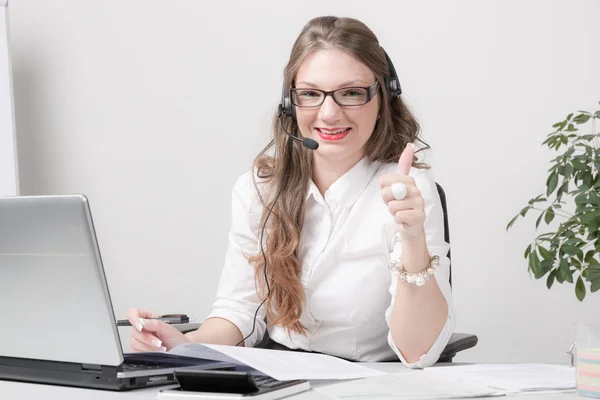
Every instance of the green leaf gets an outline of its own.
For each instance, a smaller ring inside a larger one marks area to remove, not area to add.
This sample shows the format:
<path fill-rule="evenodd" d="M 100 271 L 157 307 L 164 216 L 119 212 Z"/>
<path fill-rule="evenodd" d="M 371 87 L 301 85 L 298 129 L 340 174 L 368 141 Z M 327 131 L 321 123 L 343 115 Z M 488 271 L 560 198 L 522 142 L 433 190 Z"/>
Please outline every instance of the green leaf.
<path fill-rule="evenodd" d="M 593 250 L 589 250 L 586 254 L 584 260 L 587 263 L 589 263 L 591 259 L 592 260 L 595 253 L 595 251 Z"/>
<path fill-rule="evenodd" d="M 552 260 L 548 260 L 544 259 L 546 260 L 541 261 L 540 266 L 541 267 L 539 272 L 537 276 L 536 275 L 536 279 L 538 279 L 542 277 L 549 271 L 552 269 Z"/>
<path fill-rule="evenodd" d="M 554 147 L 555 150 L 558 150 L 559 149 L 561 145 L 561 141 L 559 140 Z"/>
<path fill-rule="evenodd" d="M 588 169 L 587 164 L 577 159 L 572 159 L 571 162 L 574 167 L 576 170 L 580 170 L 583 171 Z"/>
<path fill-rule="evenodd" d="M 573 164 L 567 163 L 565 166 L 564 176 L 567 178 L 569 178 L 572 174 L 574 169 L 572 165 Z"/>
<path fill-rule="evenodd" d="M 580 219 L 582 223 L 587 225 L 593 223 L 591 222 L 597 221 L 599 217 L 598 213 L 593 212 L 589 212 L 584 214 L 583 214 Z"/>
<path fill-rule="evenodd" d="M 552 286 L 555 280 L 555 276 L 554 272 L 556 271 L 552 271 L 548 276 L 546 282 L 547 287 L 549 290 Z"/>
<path fill-rule="evenodd" d="M 585 286 L 581 276 L 577 279 L 577 280 L 575 289 L 578 300 L 581 301 L 585 298 L 586 292 Z"/>
<path fill-rule="evenodd" d="M 592 258 L 593 259 L 588 260 L 589 268 L 593 269 L 594 270 L 598 270 L 600 273 L 600 261 L 599 263 L 596 259 Z M 596 249 L 596 252 L 598 252 L 598 249 Z"/>
<path fill-rule="evenodd" d="M 520 215 L 524 217 L 525 217 L 526 214 L 530 208 L 528 205 L 527 207 L 525 207 L 521 210 Z"/>
<path fill-rule="evenodd" d="M 600 279 L 598 279 L 591 283 L 590 291 L 593 293 L 599 290 L 600 290 Z"/>
<path fill-rule="evenodd" d="M 595 282 L 594 281 L 600 280 L 600 272 L 594 271 L 593 270 L 591 271 L 588 269 L 584 270 L 587 272 L 586 277 L 587 280 L 591 282 Z"/>
<path fill-rule="evenodd" d="M 566 119 L 569 120 L 571 120 L 572 116 L 573 118 L 573 113 L 570 113 L 567 117 Z"/>
<path fill-rule="evenodd" d="M 563 258 L 560 262 L 558 270 L 559 274 L 560 277 L 562 281 L 566 281 L 570 283 L 574 282 L 573 281 L 572 277 L 572 273 L 568 264 Z"/>
<path fill-rule="evenodd" d="M 586 151 L 585 149 L 586 155 L 588 159 L 593 158 L 593 149 L 589 145 L 585 145 Z M 594 135 L 589 135 L 592 136 Z M 587 159 L 586 162 L 587 164 Z"/>
<path fill-rule="evenodd" d="M 592 173 L 588 170 L 589 171 L 585 171 L 582 175 L 583 184 L 588 187 L 591 187 L 593 183 L 593 178 Z"/>
<path fill-rule="evenodd" d="M 550 224 L 550 222 L 554 219 L 555 215 L 555 213 L 553 209 L 551 208 L 549 208 L 546 213 L 545 216 L 545 220 L 546 224 Z"/>
<path fill-rule="evenodd" d="M 548 178 L 546 183 L 547 187 L 547 194 L 548 196 L 555 190 L 558 183 L 558 174 L 556 173 L 552 173 Z"/>
<path fill-rule="evenodd" d="M 562 247 L 562 251 L 567 254 L 572 255 L 576 255 L 579 250 L 577 247 L 570 245 L 566 245 Z"/>
<path fill-rule="evenodd" d="M 511 219 L 506 228 L 506 231 L 508 231 L 512 226 L 519 216 L 519 214 L 517 215 L 513 218 Z"/>
<path fill-rule="evenodd" d="M 571 245 L 579 247 L 586 244 L 585 243 L 582 239 L 574 236 L 571 236 L 568 240 L 563 243 L 566 245 Z"/>
<path fill-rule="evenodd" d="M 552 260 L 555 258 L 555 254 L 548 250 L 542 246 L 538 246 L 538 251 L 539 249 L 540 254 L 544 260 Z"/>
<path fill-rule="evenodd" d="M 524 254 L 524 258 L 526 258 L 527 259 L 531 251 L 532 245 L 530 244 L 526 249 Z"/>
<path fill-rule="evenodd" d="M 530 254 L 529 260 L 529 264 L 530 270 L 534 273 L 534 277 L 538 275 L 541 269 L 540 261 L 536 252 L 534 251 Z"/>
<path fill-rule="evenodd" d="M 565 180 L 558 190 L 556 196 L 557 201 L 560 201 L 563 193 L 568 192 L 568 182 L 569 182 L 566 178 Z"/>
<path fill-rule="evenodd" d="M 577 124 L 582 124 L 588 121 L 591 117 L 590 115 L 580 114 L 573 118 L 573 122 L 574 122 Z"/>
<path fill-rule="evenodd" d="M 537 228 L 538 228 L 541 221 L 544 215 L 545 211 L 543 211 L 539 216 L 536 221 L 535 225 L 537 230 Z"/>
<path fill-rule="evenodd" d="M 591 204 L 594 204 L 600 206 L 600 195 L 594 192 L 590 192 L 589 195 L 589 199 Z"/>
<path fill-rule="evenodd" d="M 575 197 L 575 202 L 577 206 L 585 205 L 587 202 L 587 195 L 584 193 L 582 193 Z"/>

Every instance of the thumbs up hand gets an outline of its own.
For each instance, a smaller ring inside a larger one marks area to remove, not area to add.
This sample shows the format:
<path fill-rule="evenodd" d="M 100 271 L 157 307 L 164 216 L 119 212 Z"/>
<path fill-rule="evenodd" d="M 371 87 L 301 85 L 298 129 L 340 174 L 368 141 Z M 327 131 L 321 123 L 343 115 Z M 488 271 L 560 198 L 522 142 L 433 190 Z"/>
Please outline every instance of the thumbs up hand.
<path fill-rule="evenodd" d="M 424 208 L 424 201 L 419 190 L 416 186 L 414 179 L 409 176 L 414 154 L 414 144 L 408 143 L 399 160 L 397 173 L 387 174 L 383 175 L 380 180 L 383 201 L 387 204 L 389 212 L 393 215 L 403 239 L 407 238 L 416 237 L 424 232 L 424 224 L 426 216 Z"/>

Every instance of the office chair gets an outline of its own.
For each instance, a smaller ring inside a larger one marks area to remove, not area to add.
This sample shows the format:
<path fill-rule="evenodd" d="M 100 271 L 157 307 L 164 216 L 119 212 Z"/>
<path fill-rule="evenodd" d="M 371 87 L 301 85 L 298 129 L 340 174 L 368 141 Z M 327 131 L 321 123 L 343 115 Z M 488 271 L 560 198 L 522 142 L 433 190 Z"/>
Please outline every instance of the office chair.
<path fill-rule="evenodd" d="M 452 362 L 453 357 L 459 352 L 473 347 L 477 344 L 478 338 L 476 335 L 463 333 L 453 333 L 448 343 L 441 354 L 437 362 Z M 437 190 L 440 198 L 443 211 L 444 227 L 444 238 L 447 243 L 450 244 L 449 228 L 447 206 L 445 193 L 442 187 L 437 182 L 436 184 Z M 261 348 L 271 348 L 273 342 L 269 340 L 268 330 L 266 331 L 262 340 L 254 347 Z M 196 329 L 201 325 L 197 323 L 198 324 L 186 324 L 181 332 L 186 333 Z M 449 278 L 450 282 L 450 286 L 452 286 L 452 272 L 451 274 L 452 265 L 450 265 Z M 447 255 L 450 260 L 451 253 L 449 248 L 449 250 Z"/>
<path fill-rule="evenodd" d="M 463 333 L 453 333 L 448 343 L 441 354 L 437 362 L 451 362 L 456 353 L 473 347 L 477 344 L 478 338 L 476 335 Z M 450 244 L 450 240 L 448 216 L 446 195 L 441 185 L 436 182 L 437 189 L 440 199 L 443 211 L 444 227 L 444 238 L 447 243 Z M 450 285 L 452 288 L 452 263 L 450 263 L 449 272 L 449 279 Z M 449 248 L 447 256 L 451 261 L 451 248 Z"/>

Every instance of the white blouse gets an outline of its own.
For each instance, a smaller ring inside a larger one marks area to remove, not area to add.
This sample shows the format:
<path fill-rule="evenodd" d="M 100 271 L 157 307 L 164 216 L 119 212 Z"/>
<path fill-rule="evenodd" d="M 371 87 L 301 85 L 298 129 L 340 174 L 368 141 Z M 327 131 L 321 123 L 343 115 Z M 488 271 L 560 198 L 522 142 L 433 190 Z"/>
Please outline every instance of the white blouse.
<path fill-rule="evenodd" d="M 430 170 L 411 168 L 409 175 L 413 177 L 424 200 L 426 213 L 425 230 L 428 250 L 441 258 L 435 274 L 436 281 L 448 304 L 448 318 L 436 341 L 417 363 L 408 364 L 391 338 L 389 320 L 394 302 L 397 280 L 388 269 L 388 263 L 401 255 L 402 247 L 394 220 L 382 199 L 379 179 L 382 174 L 397 172 L 397 163 L 371 162 L 365 157 L 330 187 L 323 198 L 312 180 L 306 194 L 305 217 L 298 255 L 303 264 L 301 279 L 306 291 L 306 299 L 300 321 L 307 331 L 306 336 L 292 332 L 290 336 L 282 326 L 269 327 L 269 335 L 273 340 L 290 348 L 324 353 L 355 361 L 372 362 L 400 359 L 406 366 L 420 368 L 432 365 L 437 361 L 455 328 L 455 323 L 449 278 L 448 244 L 444 240 L 443 212 L 433 176 Z M 234 185 L 232 199 L 232 219 L 226 258 L 212 312 L 207 318 L 219 317 L 234 323 L 245 337 L 251 332 L 256 309 L 260 303 L 256 291 L 253 265 L 248 262 L 246 256 L 260 253 L 259 241 L 262 206 L 255 189 L 250 170 L 239 178 Z M 266 330 L 264 304 L 258 314 L 254 333 L 246 340 L 245 345 L 251 347 L 260 342 Z M 268 225 L 263 242 L 267 243 Z"/>

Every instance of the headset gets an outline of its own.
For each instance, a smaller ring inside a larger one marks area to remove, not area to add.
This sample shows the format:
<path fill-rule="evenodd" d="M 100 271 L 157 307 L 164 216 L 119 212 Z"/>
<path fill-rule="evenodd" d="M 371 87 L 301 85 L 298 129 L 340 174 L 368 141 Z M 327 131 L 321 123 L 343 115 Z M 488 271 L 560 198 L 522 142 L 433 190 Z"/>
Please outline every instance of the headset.
<path fill-rule="evenodd" d="M 310 138 L 300 138 L 293 135 L 285 129 L 283 122 L 284 118 L 290 118 L 293 124 L 297 123 L 295 107 L 291 100 L 291 88 L 287 87 L 284 82 L 282 89 L 282 94 L 281 101 L 278 107 L 278 116 L 280 128 L 289 136 L 290 140 L 300 142 L 305 147 L 313 151 L 318 149 L 319 145 L 316 141 Z M 264 265 L 263 273 L 267 289 L 267 295 L 257 308 L 255 313 L 251 332 L 239 342 L 235 345 L 238 346 L 251 336 L 255 330 L 256 318 L 259 310 L 270 296 L 270 289 L 267 274 L 267 261 L 263 246 L 263 238 L 266 225 L 281 192 L 282 185 L 280 185 L 272 205 L 262 227 L 260 237 L 260 246 L 263 257 Z M 387 62 L 389 73 L 385 78 L 385 90 L 387 91 L 390 104 L 402 94 L 400 82 L 393 64 L 387 52 L 382 48 Z"/>
<path fill-rule="evenodd" d="M 402 92 L 398 76 L 394 66 L 387 52 L 382 48 L 385 56 L 389 71 L 389 75 L 385 76 L 385 88 L 388 94 L 389 101 L 392 102 L 396 97 L 400 97 Z M 295 107 L 291 100 L 291 88 L 287 88 L 284 83 L 282 90 L 282 97 L 278 108 L 280 121 L 286 117 L 291 118 L 293 124 L 297 122 Z M 292 139 L 303 142 L 303 140 L 290 134 L 287 130 L 283 129 L 282 123 L 281 126 L 285 133 L 289 135 Z M 303 143 L 304 147 L 312 148 Z"/>

